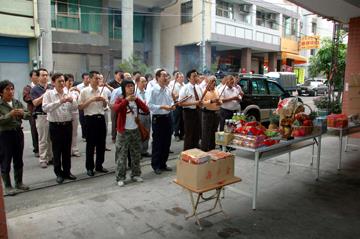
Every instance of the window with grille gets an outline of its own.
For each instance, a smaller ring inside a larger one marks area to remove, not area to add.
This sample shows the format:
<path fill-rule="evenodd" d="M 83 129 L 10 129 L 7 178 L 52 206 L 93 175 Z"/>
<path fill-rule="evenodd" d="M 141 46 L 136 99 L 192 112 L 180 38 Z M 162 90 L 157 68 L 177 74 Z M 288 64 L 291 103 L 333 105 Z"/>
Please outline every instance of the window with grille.
<path fill-rule="evenodd" d="M 225 1 L 218 0 L 216 3 L 216 15 L 219 16 L 231 19 L 233 19 L 233 10 L 234 8 L 232 3 L 225 2 Z"/>
<path fill-rule="evenodd" d="M 193 8 L 193 1 L 191 0 L 189 1 L 183 1 L 181 4 L 181 24 L 188 23 L 188 22 L 192 22 Z"/>
<path fill-rule="evenodd" d="M 53 28 L 60 29 L 68 30 L 77 31 L 88 33 L 101 33 L 101 28 L 102 0 L 51 0 L 51 24 Z"/>

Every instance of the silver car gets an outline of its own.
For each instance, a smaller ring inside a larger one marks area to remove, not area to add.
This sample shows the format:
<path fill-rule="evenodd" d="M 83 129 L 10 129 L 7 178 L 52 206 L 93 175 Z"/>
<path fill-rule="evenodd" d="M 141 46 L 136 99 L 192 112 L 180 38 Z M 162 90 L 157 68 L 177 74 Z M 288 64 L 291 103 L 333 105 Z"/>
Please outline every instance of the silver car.
<path fill-rule="evenodd" d="M 303 83 L 305 84 L 300 85 L 298 89 L 298 94 L 299 96 L 303 95 L 316 96 L 319 94 L 327 94 L 328 90 L 327 84 L 326 86 L 323 82 L 324 81 L 316 80 L 308 80 Z"/>

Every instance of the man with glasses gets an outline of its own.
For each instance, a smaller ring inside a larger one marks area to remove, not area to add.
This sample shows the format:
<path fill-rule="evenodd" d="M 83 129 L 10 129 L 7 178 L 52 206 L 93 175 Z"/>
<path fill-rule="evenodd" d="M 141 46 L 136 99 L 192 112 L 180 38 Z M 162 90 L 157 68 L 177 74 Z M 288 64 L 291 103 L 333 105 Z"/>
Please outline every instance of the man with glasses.
<path fill-rule="evenodd" d="M 43 97 L 46 91 L 53 88 L 48 82 L 48 71 L 43 68 L 39 68 L 39 81 L 37 85 L 31 89 L 30 95 L 31 93 L 32 102 L 35 108 L 33 113 L 35 117 L 36 122 L 36 126 L 38 134 L 39 148 L 39 153 L 40 157 L 39 160 L 41 168 L 47 168 L 48 164 L 52 163 L 52 147 L 49 132 L 49 123 L 47 119 L 47 114 L 43 111 L 42 107 Z"/>

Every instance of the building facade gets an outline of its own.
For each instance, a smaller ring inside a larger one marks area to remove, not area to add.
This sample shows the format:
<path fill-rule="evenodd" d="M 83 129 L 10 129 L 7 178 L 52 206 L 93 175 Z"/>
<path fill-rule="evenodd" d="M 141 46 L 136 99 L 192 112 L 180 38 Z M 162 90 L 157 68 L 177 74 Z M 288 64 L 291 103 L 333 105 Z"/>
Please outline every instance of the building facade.
<path fill-rule="evenodd" d="M 103 72 L 113 71 L 117 69 L 119 64 L 123 59 L 127 59 L 134 54 L 139 56 L 149 65 L 159 65 L 160 57 L 156 52 L 160 47 L 160 42 L 158 39 L 160 35 L 159 14 L 162 8 L 172 4 L 175 1 L 167 0 L 136 1 L 131 0 L 121 1 L 117 0 L 51 0 L 51 7 L 52 56 L 53 60 L 53 64 L 47 67 L 53 68 L 57 71 L 73 73 L 78 80 L 83 72 L 90 70 L 97 70 Z"/>
<path fill-rule="evenodd" d="M 161 20 L 162 24 L 162 63 L 169 69 L 178 69 L 184 71 L 191 68 L 203 68 L 199 63 L 205 61 L 207 70 L 219 70 L 227 72 L 245 72 L 264 73 L 264 71 L 270 71 L 293 70 L 294 64 L 307 62 L 305 58 L 299 55 L 298 44 L 301 16 L 296 6 L 290 3 L 286 3 L 287 8 L 282 4 L 274 4 L 269 1 L 258 0 L 254 1 L 246 0 L 233 1 L 227 0 L 195 1 L 191 0 L 183 0 L 165 10 L 166 14 Z M 201 48 L 205 43 L 205 55 L 200 54 Z M 201 16 L 204 11 L 204 17 Z"/>
<path fill-rule="evenodd" d="M 40 35 L 40 30 L 38 22 L 37 0 L 30 1 L 22 0 L 12 1 L 0 0 L 0 8 L 5 10 L 1 11 L 0 12 L 0 80 L 9 79 L 16 85 L 16 98 L 22 98 L 21 92 L 23 87 L 27 84 L 29 78 L 28 74 L 33 64 L 37 65 L 38 45 L 37 39 Z"/>

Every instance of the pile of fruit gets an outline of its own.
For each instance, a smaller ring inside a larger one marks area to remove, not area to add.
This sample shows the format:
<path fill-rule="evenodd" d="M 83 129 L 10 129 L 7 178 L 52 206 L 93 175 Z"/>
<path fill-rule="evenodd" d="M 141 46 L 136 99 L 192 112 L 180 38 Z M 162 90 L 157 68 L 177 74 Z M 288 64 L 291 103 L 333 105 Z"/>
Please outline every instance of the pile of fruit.
<path fill-rule="evenodd" d="M 292 126 L 292 136 L 295 137 L 303 137 L 311 134 L 313 130 L 313 121 L 310 116 L 302 112 L 300 113 L 295 114 L 294 119 Z"/>
<path fill-rule="evenodd" d="M 258 122 L 254 121 L 253 122 L 249 122 L 245 123 L 245 125 L 237 128 L 234 132 L 235 133 L 233 142 L 231 143 L 233 144 L 245 147 L 255 148 L 262 147 L 270 146 L 279 142 L 279 140 L 275 140 L 268 136 L 266 135 L 269 134 L 268 130 L 262 125 Z"/>

